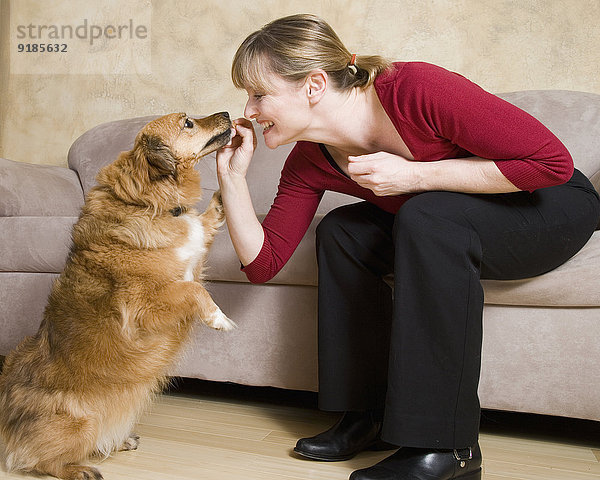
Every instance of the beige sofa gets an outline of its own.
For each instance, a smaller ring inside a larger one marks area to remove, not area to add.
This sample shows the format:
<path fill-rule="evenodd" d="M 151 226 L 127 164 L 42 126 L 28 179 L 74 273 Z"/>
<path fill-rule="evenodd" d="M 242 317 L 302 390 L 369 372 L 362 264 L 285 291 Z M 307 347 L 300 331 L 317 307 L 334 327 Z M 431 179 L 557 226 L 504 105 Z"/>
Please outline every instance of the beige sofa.
<path fill-rule="evenodd" d="M 481 403 L 484 408 L 537 413 L 600 420 L 600 235 L 597 231 L 582 251 L 563 266 L 540 277 L 516 281 L 484 281 L 485 294 L 483 363 L 480 390 Z M 241 272 L 225 228 L 217 239 L 209 258 L 208 287 L 222 310 L 240 326 L 235 332 L 221 333 L 199 326 L 189 347 L 172 371 L 174 375 L 252 385 L 263 385 L 302 390 L 317 390 L 316 265 L 314 250 L 314 230 L 323 214 L 338 204 L 356 200 L 342 195 L 327 193 L 307 234 L 285 268 L 269 284 L 251 285 Z M 70 241 L 70 229 L 99 169 L 131 146 L 136 132 L 153 116 L 106 123 L 90 130 L 75 141 L 68 154 L 69 169 L 0 160 L 0 355 L 6 355 L 23 337 L 36 332 L 51 283 L 63 267 Z M 563 91 L 526 91 L 501 95 L 540 119 L 563 140 L 573 155 L 577 166 L 600 187 L 600 95 Z M 291 146 L 269 150 L 260 141 L 248 178 L 257 212 L 265 214 L 275 194 L 281 167 Z M 201 166 L 206 203 L 217 186 L 214 156 L 204 159 Z"/>

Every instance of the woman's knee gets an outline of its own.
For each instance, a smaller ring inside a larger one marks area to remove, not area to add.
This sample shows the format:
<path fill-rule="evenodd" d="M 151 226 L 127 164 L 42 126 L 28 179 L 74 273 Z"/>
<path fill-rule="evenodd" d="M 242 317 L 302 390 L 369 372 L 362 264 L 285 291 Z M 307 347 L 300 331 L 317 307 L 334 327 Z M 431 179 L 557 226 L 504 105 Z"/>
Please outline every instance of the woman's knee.
<path fill-rule="evenodd" d="M 317 226 L 316 231 L 316 237 L 318 242 L 326 239 L 333 238 L 338 235 L 341 230 L 343 230 L 343 225 L 347 222 L 348 216 L 345 211 L 347 206 L 342 206 L 331 211 L 326 214 Z"/>
<path fill-rule="evenodd" d="M 413 197 L 403 204 L 396 214 L 394 225 L 394 236 L 399 232 L 429 233 L 434 229 L 444 228 L 444 224 L 448 224 L 449 218 L 445 218 L 449 213 L 445 208 L 454 194 L 450 192 L 426 192 Z"/>
<path fill-rule="evenodd" d="M 383 257 L 393 251 L 392 230 L 394 215 L 384 211 L 372 204 L 365 202 L 361 202 L 336 208 L 327 214 L 318 225 L 316 231 L 316 241 L 317 251 L 324 254 L 340 251 L 350 252 L 352 256 L 361 257 L 365 255 L 369 256 L 376 252 Z"/>
<path fill-rule="evenodd" d="M 374 205 L 367 202 L 359 202 L 338 207 L 326 214 L 317 227 L 316 232 L 317 240 L 324 240 L 330 238 L 336 238 L 340 235 L 346 237 L 350 235 L 359 237 L 363 231 L 369 230 L 373 226 L 391 224 L 394 216 L 381 210 Z"/>

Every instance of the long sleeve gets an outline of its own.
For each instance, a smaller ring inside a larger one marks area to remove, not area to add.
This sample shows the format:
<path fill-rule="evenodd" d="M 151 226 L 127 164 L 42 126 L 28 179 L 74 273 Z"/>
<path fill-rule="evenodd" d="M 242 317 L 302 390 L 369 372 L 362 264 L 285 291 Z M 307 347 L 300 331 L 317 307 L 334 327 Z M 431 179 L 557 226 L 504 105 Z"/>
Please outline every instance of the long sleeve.
<path fill-rule="evenodd" d="M 493 160 L 501 171 L 518 189 L 530 191 L 566 182 L 573 174 L 573 161 L 567 149 L 556 136 L 535 118 L 517 107 L 490 93 L 460 75 L 426 63 L 403 63 L 401 74 L 388 78 L 395 84 L 385 87 L 386 100 L 394 104 L 397 127 L 417 160 L 423 161 L 472 156 Z"/>
<path fill-rule="evenodd" d="M 268 281 L 278 273 L 288 260 L 306 232 L 314 216 L 324 191 L 310 185 L 310 180 L 314 174 L 311 162 L 306 159 L 297 144 L 290 154 L 282 171 L 278 191 L 273 204 L 262 223 L 264 234 L 264 243 L 257 257 L 242 269 L 252 283 L 262 283 Z"/>

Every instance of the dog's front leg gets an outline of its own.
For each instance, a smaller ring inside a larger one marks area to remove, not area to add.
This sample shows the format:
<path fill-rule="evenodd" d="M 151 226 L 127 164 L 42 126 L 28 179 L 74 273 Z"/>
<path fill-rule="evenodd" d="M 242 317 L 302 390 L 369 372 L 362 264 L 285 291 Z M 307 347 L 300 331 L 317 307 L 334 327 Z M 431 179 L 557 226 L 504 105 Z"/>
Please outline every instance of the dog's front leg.
<path fill-rule="evenodd" d="M 154 329 L 150 322 L 156 322 L 161 326 L 165 319 L 170 317 L 179 322 L 183 321 L 199 320 L 211 327 L 218 330 L 230 330 L 236 327 L 234 322 L 226 317 L 211 297 L 207 290 L 198 282 L 192 281 L 178 281 L 165 286 L 158 296 L 162 300 L 155 305 L 155 315 L 148 315 L 144 318 L 145 328 Z"/>
<path fill-rule="evenodd" d="M 224 315 L 214 303 L 205 289 L 199 282 L 182 280 L 170 283 L 157 291 L 147 292 L 147 298 L 156 298 L 153 302 L 148 303 L 145 308 L 139 308 L 136 314 L 131 313 L 132 307 L 123 307 L 123 331 L 129 330 L 130 326 L 136 324 L 144 330 L 157 332 L 162 331 L 172 332 L 177 330 L 173 328 L 176 324 L 182 327 L 189 328 L 194 321 L 199 319 L 211 326 L 220 329 L 231 329 L 235 324 Z"/>
<path fill-rule="evenodd" d="M 235 322 L 228 318 L 215 303 L 207 290 L 201 287 L 200 293 L 197 298 L 198 298 L 200 316 L 199 314 L 200 320 L 208 326 L 217 330 L 224 330 L 226 331 L 234 329 L 236 326 Z"/>
<path fill-rule="evenodd" d="M 217 190 L 213 195 L 206 209 L 201 215 L 203 225 L 205 234 L 205 243 L 207 248 L 209 248 L 213 241 L 219 227 L 222 226 L 225 220 L 225 215 L 221 197 L 220 190 Z"/>

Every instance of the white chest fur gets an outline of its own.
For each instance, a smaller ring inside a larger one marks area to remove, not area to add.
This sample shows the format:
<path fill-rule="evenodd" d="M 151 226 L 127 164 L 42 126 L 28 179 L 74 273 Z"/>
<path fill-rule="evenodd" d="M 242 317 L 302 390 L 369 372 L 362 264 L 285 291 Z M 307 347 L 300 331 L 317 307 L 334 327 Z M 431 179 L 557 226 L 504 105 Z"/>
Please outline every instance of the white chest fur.
<path fill-rule="evenodd" d="M 186 267 L 184 275 L 184 280 L 189 281 L 194 281 L 194 270 L 198 262 L 202 260 L 206 252 L 204 236 L 204 230 L 202 222 L 200 218 L 194 215 L 184 215 L 180 218 L 188 223 L 187 241 L 182 246 L 177 249 L 177 255 L 181 261 L 185 263 Z"/>

